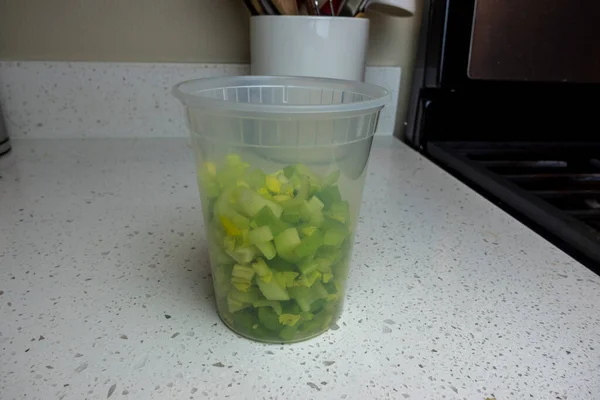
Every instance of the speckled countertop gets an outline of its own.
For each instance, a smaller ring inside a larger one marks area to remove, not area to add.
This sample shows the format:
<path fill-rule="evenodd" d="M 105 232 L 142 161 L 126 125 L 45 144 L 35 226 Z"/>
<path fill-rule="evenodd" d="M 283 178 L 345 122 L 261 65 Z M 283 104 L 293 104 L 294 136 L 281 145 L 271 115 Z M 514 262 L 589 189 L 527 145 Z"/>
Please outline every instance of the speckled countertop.
<path fill-rule="evenodd" d="M 0 164 L 0 399 L 220 399 L 486 399 L 592 399 L 600 390 L 600 278 L 393 138 L 379 138 L 374 145 L 358 232 L 345 309 L 336 329 L 312 340 L 294 345 L 262 345 L 238 337 L 223 325 L 215 314 L 192 160 L 186 139 L 63 139 L 15 141 L 13 155 Z"/>

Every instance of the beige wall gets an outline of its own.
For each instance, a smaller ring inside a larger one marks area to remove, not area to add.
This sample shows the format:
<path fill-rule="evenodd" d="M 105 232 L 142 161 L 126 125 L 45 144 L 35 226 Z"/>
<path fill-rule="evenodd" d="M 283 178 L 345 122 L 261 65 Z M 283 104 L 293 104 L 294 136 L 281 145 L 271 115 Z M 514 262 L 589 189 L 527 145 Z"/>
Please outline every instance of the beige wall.
<path fill-rule="evenodd" d="M 248 15 L 240 0 L 0 0 L 0 60 L 67 60 L 104 61 L 244 63 L 249 61 L 248 40 Z M 414 45 L 420 19 L 420 13 L 414 18 L 395 18 L 370 15 L 371 27 L 368 65 L 399 66 L 404 67 L 403 82 L 411 77 L 407 72 L 413 64 L 415 49 Z M 408 85 L 404 84 L 400 96 L 404 98 Z"/>

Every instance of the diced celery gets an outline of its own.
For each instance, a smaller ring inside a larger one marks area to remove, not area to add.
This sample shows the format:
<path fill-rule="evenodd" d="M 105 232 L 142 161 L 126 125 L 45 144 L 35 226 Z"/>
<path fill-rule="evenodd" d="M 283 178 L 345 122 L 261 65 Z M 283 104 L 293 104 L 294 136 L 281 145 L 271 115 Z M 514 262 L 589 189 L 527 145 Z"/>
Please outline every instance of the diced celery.
<path fill-rule="evenodd" d="M 285 288 L 281 286 L 277 283 L 276 279 L 273 279 L 269 282 L 265 282 L 259 279 L 256 282 L 260 290 L 266 299 L 270 300 L 274 300 L 281 301 L 289 300 L 289 295 Z"/>
<path fill-rule="evenodd" d="M 306 274 L 302 274 L 295 282 L 295 286 L 299 286 L 312 287 L 315 282 L 322 277 L 321 272 L 315 271 L 314 270 Z"/>
<path fill-rule="evenodd" d="M 301 310 L 299 306 L 293 301 L 289 301 L 282 303 L 283 313 L 292 314 L 300 314 Z"/>
<path fill-rule="evenodd" d="M 279 321 L 279 317 L 273 309 L 266 307 L 260 307 L 258 310 L 258 318 L 261 323 L 269 330 L 278 332 L 282 327 Z"/>
<path fill-rule="evenodd" d="M 321 299 L 325 298 L 329 294 L 325 288 L 320 282 L 316 281 L 311 287 L 311 292 L 314 298 L 317 299 Z"/>
<path fill-rule="evenodd" d="M 248 291 L 249 290 L 251 286 L 251 282 L 243 280 L 239 278 L 232 278 L 231 281 L 232 286 L 233 286 L 238 290 L 242 292 Z"/>
<path fill-rule="evenodd" d="M 345 224 L 348 220 L 349 216 L 349 206 L 348 202 L 344 201 L 340 201 L 332 203 L 329 209 L 326 213 L 326 215 L 333 219 Z"/>
<path fill-rule="evenodd" d="M 347 233 L 347 229 L 334 228 L 326 229 L 323 240 L 323 244 L 327 246 L 337 246 L 341 245 L 346 237 Z"/>
<path fill-rule="evenodd" d="M 255 273 L 253 268 L 237 264 L 233 266 L 232 275 L 232 277 L 234 277 L 242 279 L 249 281 L 252 279 Z"/>
<path fill-rule="evenodd" d="M 297 256 L 301 258 L 314 255 L 317 251 L 319 247 L 325 244 L 324 237 L 322 233 L 316 230 L 311 236 L 307 236 L 302 239 L 300 245 L 297 246 L 294 251 Z"/>
<path fill-rule="evenodd" d="M 250 306 L 250 304 L 248 303 L 243 303 L 233 299 L 232 298 L 228 296 L 227 299 L 227 306 L 230 313 L 235 313 L 241 310 Z"/>
<path fill-rule="evenodd" d="M 273 235 L 270 229 L 266 224 L 250 231 L 248 235 L 249 242 L 252 244 L 265 243 L 273 240 Z"/>
<path fill-rule="evenodd" d="M 279 335 L 283 340 L 289 341 L 293 340 L 296 334 L 298 328 L 297 326 L 291 327 L 293 326 L 286 326 L 280 330 Z"/>
<path fill-rule="evenodd" d="M 295 166 L 291 165 L 284 167 L 283 172 L 285 177 L 289 179 L 290 178 L 294 175 L 295 171 Z"/>
<path fill-rule="evenodd" d="M 321 190 L 317 195 L 324 205 L 326 209 L 330 209 L 329 208 L 333 203 L 341 201 L 341 195 L 338 186 L 330 186 Z"/>
<path fill-rule="evenodd" d="M 285 287 L 287 288 L 295 286 L 295 281 L 299 274 L 297 272 L 289 271 L 278 271 L 273 273 L 273 278 L 281 287 Z"/>
<path fill-rule="evenodd" d="M 327 283 L 332 279 L 333 275 L 332 273 L 328 272 L 324 273 L 323 272 L 322 279 L 323 283 Z"/>
<path fill-rule="evenodd" d="M 324 203 L 320 200 L 319 200 L 317 196 L 312 196 L 308 202 L 307 203 L 311 211 L 319 211 L 323 209 L 324 207 Z"/>
<path fill-rule="evenodd" d="M 306 225 L 307 226 L 302 226 L 300 229 L 300 233 L 304 236 L 310 236 L 314 234 L 314 233 L 318 231 L 318 227 L 314 226 Z"/>
<path fill-rule="evenodd" d="M 259 299 L 261 300 L 258 300 L 254 301 L 252 305 L 256 308 L 263 307 L 271 307 L 275 312 L 278 315 L 282 314 L 282 307 L 280 302 L 271 300 Z"/>
<path fill-rule="evenodd" d="M 317 299 L 311 304 L 310 308 L 310 312 L 314 314 L 313 315 L 321 311 L 326 303 L 327 302 L 323 299 Z"/>
<path fill-rule="evenodd" d="M 255 252 L 253 248 L 245 246 L 235 247 L 233 250 L 226 250 L 227 254 L 233 258 L 237 262 L 240 264 L 248 264 L 253 260 L 255 256 Z M 227 243 L 226 246 L 227 248 Z"/>
<path fill-rule="evenodd" d="M 288 326 L 295 326 L 296 324 L 300 319 L 300 315 L 290 314 L 280 314 L 278 318 L 280 324 Z"/>
<path fill-rule="evenodd" d="M 246 171 L 244 175 L 243 181 L 246 182 L 251 189 L 257 189 L 265 186 L 266 176 L 264 172 L 259 169 L 254 169 Z"/>
<path fill-rule="evenodd" d="M 267 282 L 267 283 L 271 281 L 273 274 L 272 270 L 269 268 L 263 259 L 259 258 L 252 265 L 253 269 L 260 278 L 262 281 Z"/>
<path fill-rule="evenodd" d="M 238 198 L 238 205 L 244 214 L 250 217 L 255 217 L 264 206 L 268 207 L 273 213 L 275 217 L 279 218 L 283 212 L 283 208 L 278 204 L 263 197 L 249 189 L 245 188 L 241 188 Z"/>
<path fill-rule="evenodd" d="M 291 199 L 291 196 L 286 194 L 279 194 L 281 195 L 277 195 L 273 196 L 273 200 L 278 203 L 281 203 Z"/>
<path fill-rule="evenodd" d="M 273 259 L 276 255 L 276 251 L 274 246 L 271 242 L 267 242 L 265 243 L 257 243 L 256 246 L 264 256 L 265 258 L 269 260 Z"/>
<path fill-rule="evenodd" d="M 300 220 L 300 213 L 298 210 L 292 209 L 284 209 L 284 211 L 281 217 L 282 220 L 288 223 L 295 224 L 299 222 Z"/>
<path fill-rule="evenodd" d="M 243 310 L 242 312 L 238 312 L 233 314 L 233 322 L 235 327 L 245 332 L 251 332 L 258 321 L 256 317 L 252 314 Z"/>
<path fill-rule="evenodd" d="M 294 265 L 291 263 L 286 261 L 279 257 L 274 257 L 272 260 L 268 260 L 267 265 L 272 269 L 276 271 L 294 271 Z"/>
<path fill-rule="evenodd" d="M 281 190 L 281 182 L 275 176 L 271 175 L 267 175 L 266 178 L 266 186 L 269 191 L 270 192 L 274 194 L 279 194 Z"/>
<path fill-rule="evenodd" d="M 298 207 L 302 205 L 304 201 L 308 198 L 309 192 L 309 183 L 307 179 L 303 178 L 300 182 L 300 186 L 296 195 L 294 198 L 285 202 L 281 203 L 284 209 L 293 209 Z"/>
<path fill-rule="evenodd" d="M 296 228 L 288 228 L 275 237 L 274 241 L 277 251 L 280 256 L 289 255 L 293 254 L 294 249 L 300 245 L 301 241 Z"/>
<path fill-rule="evenodd" d="M 273 235 L 277 235 L 286 229 L 290 228 L 290 225 L 280 220 L 273 212 L 270 208 L 265 206 L 256 214 L 254 218 L 254 222 L 259 226 L 268 226 L 271 231 Z"/>
<path fill-rule="evenodd" d="M 311 304 L 313 300 L 310 291 L 309 287 L 293 287 L 289 289 L 290 297 L 294 299 L 302 311 L 306 312 L 310 311 Z"/>
<path fill-rule="evenodd" d="M 328 293 L 321 283 L 317 281 L 310 287 L 299 286 L 290 288 L 288 290 L 291 298 L 293 298 L 301 309 L 302 311 L 306 312 L 310 311 L 313 302 L 319 299 L 324 299 L 328 294 Z"/>
<path fill-rule="evenodd" d="M 257 288 L 253 287 L 248 290 L 249 291 L 243 292 L 238 290 L 234 288 L 231 289 L 228 294 L 228 298 L 236 301 L 242 303 L 252 304 L 259 299 L 259 292 Z"/>

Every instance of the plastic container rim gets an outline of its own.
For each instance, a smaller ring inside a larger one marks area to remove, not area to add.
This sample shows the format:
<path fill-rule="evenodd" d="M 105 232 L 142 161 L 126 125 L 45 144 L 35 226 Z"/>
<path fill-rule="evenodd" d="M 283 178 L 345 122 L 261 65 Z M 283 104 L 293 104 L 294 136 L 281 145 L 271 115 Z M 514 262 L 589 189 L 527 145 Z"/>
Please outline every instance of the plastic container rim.
<path fill-rule="evenodd" d="M 188 108 L 201 108 L 208 112 L 247 117 L 251 116 L 258 117 L 269 115 L 282 117 L 317 116 L 332 118 L 354 115 L 373 113 L 384 107 L 388 101 L 390 94 L 388 90 L 379 86 L 362 82 L 328 78 L 285 76 L 263 76 L 245 75 L 241 76 L 215 77 L 186 80 L 175 85 L 172 90 L 172 94 Z M 280 86 L 351 91 L 372 97 L 368 100 L 341 104 L 309 105 L 300 105 L 252 103 L 243 103 L 200 96 L 193 94 L 200 91 L 241 87 L 282 87 Z"/>

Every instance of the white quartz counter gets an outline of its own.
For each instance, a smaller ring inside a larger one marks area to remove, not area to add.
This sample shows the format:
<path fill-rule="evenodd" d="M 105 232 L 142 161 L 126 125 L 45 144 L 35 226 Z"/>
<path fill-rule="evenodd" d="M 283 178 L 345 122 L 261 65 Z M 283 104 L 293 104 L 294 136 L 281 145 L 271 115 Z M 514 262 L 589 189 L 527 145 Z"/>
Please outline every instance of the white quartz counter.
<path fill-rule="evenodd" d="M 292 345 L 265 345 L 240 338 L 221 323 L 215 311 L 191 153 L 186 139 L 78 139 L 16 140 L 11 158 L 0 161 L 0 399 L 8 399 L 409 399 L 594 399 L 600 391 L 600 278 L 444 172 L 393 138 L 379 138 L 374 145 L 344 312 L 336 329 L 309 341 Z"/>

